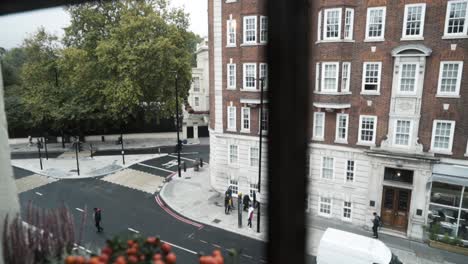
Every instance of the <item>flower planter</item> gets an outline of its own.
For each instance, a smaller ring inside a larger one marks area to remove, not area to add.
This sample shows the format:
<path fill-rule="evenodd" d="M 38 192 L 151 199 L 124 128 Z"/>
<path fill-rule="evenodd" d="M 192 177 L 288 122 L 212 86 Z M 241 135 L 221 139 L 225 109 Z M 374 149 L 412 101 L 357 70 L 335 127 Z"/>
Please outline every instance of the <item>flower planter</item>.
<path fill-rule="evenodd" d="M 429 240 L 429 246 L 431 247 L 440 249 L 454 253 L 462 254 L 468 256 L 468 248 L 452 245 L 440 242 L 439 241 Z"/>

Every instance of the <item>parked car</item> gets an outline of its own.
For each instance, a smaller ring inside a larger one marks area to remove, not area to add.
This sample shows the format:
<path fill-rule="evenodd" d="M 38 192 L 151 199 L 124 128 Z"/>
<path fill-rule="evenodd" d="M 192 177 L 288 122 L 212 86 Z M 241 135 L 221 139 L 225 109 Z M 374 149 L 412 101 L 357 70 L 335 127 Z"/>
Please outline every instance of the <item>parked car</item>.
<path fill-rule="evenodd" d="M 317 259 L 317 264 L 339 264 L 343 263 L 350 264 L 402 264 L 398 257 L 392 253 L 390 249 L 382 242 L 380 240 L 369 237 L 359 235 L 352 233 L 331 228 L 328 228 L 322 237 L 318 248 Z"/>

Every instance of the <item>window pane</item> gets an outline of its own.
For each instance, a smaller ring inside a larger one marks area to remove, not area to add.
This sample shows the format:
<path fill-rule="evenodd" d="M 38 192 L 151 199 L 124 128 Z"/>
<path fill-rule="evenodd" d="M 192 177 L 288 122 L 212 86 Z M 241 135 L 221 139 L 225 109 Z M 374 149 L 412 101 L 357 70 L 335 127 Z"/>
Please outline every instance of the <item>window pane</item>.
<path fill-rule="evenodd" d="M 436 128 L 434 138 L 434 148 L 441 149 L 447 149 L 448 151 L 450 144 L 450 140 L 452 125 L 451 123 L 443 122 L 437 122 L 436 124 Z"/>
<path fill-rule="evenodd" d="M 369 142 L 373 142 L 374 136 L 374 118 L 367 117 L 363 117 L 362 119 L 361 128 L 361 141 Z"/>
<path fill-rule="evenodd" d="M 383 13 L 383 9 L 373 9 L 375 10 L 370 10 L 369 15 L 369 19 L 368 36 L 371 37 L 380 37 L 382 36 L 383 24 L 383 18 L 384 20 Z"/>
<path fill-rule="evenodd" d="M 395 144 L 398 145 L 407 145 L 409 144 L 410 130 L 411 123 L 410 121 L 398 120 L 397 123 L 396 127 L 395 140 Z"/>
<path fill-rule="evenodd" d="M 450 206 L 459 207 L 460 203 L 460 202 L 462 187 L 460 186 L 437 182 L 433 182 L 432 184 L 431 195 L 430 199 L 431 203 L 436 203 Z"/>
<path fill-rule="evenodd" d="M 244 19 L 245 22 L 244 29 L 245 38 L 246 42 L 256 42 L 256 18 L 254 17 L 249 17 Z"/>
<path fill-rule="evenodd" d="M 461 2 L 457 3 L 449 3 L 450 7 L 447 32 L 450 34 L 457 34 L 462 33 L 464 32 L 465 22 L 466 10 L 467 6 L 467 2 Z"/>
<path fill-rule="evenodd" d="M 327 18 L 325 22 L 326 22 L 326 38 L 338 38 L 339 36 L 339 27 L 341 18 L 340 15 L 340 11 L 338 10 L 334 10 L 332 11 L 326 11 Z"/>
<path fill-rule="evenodd" d="M 430 226 L 436 225 L 440 226 L 438 234 L 443 235 L 447 234 L 448 236 L 455 237 L 458 227 L 457 223 L 459 210 L 455 210 L 431 204 L 429 207 L 428 217 L 428 221 Z"/>
<path fill-rule="evenodd" d="M 462 208 L 468 209 L 468 187 L 465 187 L 464 193 L 463 195 Z"/>
<path fill-rule="evenodd" d="M 415 36 L 420 35 L 421 31 L 422 13 L 423 7 L 421 6 L 412 6 L 407 8 L 407 18 L 405 33 L 408 36 Z"/>
<path fill-rule="evenodd" d="M 415 91 L 416 73 L 416 64 L 403 64 L 402 66 L 400 84 L 400 91 L 405 92 L 413 92 Z"/>
<path fill-rule="evenodd" d="M 326 91 L 337 91 L 337 81 L 338 83 L 337 76 L 337 65 L 335 64 L 325 64 L 323 65 L 324 69 L 324 79 L 323 90 Z"/>
<path fill-rule="evenodd" d="M 268 22 L 267 17 L 262 17 L 260 27 L 261 27 L 260 32 L 260 41 L 262 42 L 266 42 L 268 37 L 267 32 L 268 34 Z"/>
<path fill-rule="evenodd" d="M 441 80 L 441 85 L 440 90 L 441 92 L 454 93 L 456 92 L 458 76 L 459 64 L 451 63 L 444 63 L 443 66 Z"/>
<path fill-rule="evenodd" d="M 364 90 L 369 91 L 377 91 L 378 87 L 380 73 L 379 64 L 375 63 L 366 63 L 365 66 L 364 86 Z"/>

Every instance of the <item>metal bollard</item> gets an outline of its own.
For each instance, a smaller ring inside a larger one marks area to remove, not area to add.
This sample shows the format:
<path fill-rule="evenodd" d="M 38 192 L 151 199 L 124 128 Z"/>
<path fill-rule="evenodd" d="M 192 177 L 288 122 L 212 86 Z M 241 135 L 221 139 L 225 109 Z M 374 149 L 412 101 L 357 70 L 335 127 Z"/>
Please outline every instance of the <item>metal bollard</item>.
<path fill-rule="evenodd" d="M 185 173 L 187 170 L 186 162 L 183 162 L 183 169 Z"/>
<path fill-rule="evenodd" d="M 203 160 L 204 159 L 200 158 L 200 167 L 203 167 Z"/>

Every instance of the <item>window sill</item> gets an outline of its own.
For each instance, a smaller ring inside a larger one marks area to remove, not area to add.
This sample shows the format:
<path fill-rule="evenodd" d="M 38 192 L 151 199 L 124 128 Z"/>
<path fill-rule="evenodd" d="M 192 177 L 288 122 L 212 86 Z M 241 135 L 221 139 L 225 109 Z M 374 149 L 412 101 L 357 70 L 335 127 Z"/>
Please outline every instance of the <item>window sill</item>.
<path fill-rule="evenodd" d="M 312 137 L 312 140 L 315 141 L 324 141 L 324 138 L 322 138 Z"/>
<path fill-rule="evenodd" d="M 266 45 L 267 43 L 267 41 L 261 41 L 260 40 L 259 45 Z"/>
<path fill-rule="evenodd" d="M 467 39 L 468 37 L 468 35 L 463 34 L 461 35 L 446 35 L 442 36 L 442 39 Z"/>
<path fill-rule="evenodd" d="M 415 37 L 407 36 L 408 37 L 403 37 L 399 40 L 402 41 L 417 41 L 424 40 L 424 37 L 420 37 L 420 36 Z"/>
<path fill-rule="evenodd" d="M 237 45 L 226 45 L 226 48 L 233 48 L 237 47 Z"/>
<path fill-rule="evenodd" d="M 430 149 L 429 152 L 436 154 L 449 155 L 453 155 L 453 152 L 452 151 L 444 150 Z"/>
<path fill-rule="evenodd" d="M 250 130 L 246 130 L 242 129 L 239 131 L 242 133 L 250 133 Z"/>
<path fill-rule="evenodd" d="M 365 40 L 364 38 L 364 42 L 383 42 L 386 40 L 383 38 L 374 38 L 376 39 L 372 38 L 366 38 Z"/>
<path fill-rule="evenodd" d="M 372 147 L 375 147 L 375 143 L 373 142 L 368 142 L 359 141 L 355 144 L 357 145 L 366 146 Z"/>
<path fill-rule="evenodd" d="M 448 95 L 436 94 L 436 98 L 451 98 L 455 99 L 460 98 L 460 95 Z"/>
<path fill-rule="evenodd" d="M 361 93 L 359 94 L 363 95 L 367 95 L 376 96 L 380 95 L 380 92 L 371 92 L 361 91 Z"/>
<path fill-rule="evenodd" d="M 315 42 L 315 44 L 326 43 L 341 43 L 345 42 L 350 43 L 354 43 L 355 41 L 356 40 L 342 39 L 335 39 L 331 40 L 319 40 Z"/>
<path fill-rule="evenodd" d="M 254 42 L 256 43 L 244 43 L 240 44 L 241 47 L 256 46 L 263 46 L 267 44 L 265 43 L 260 43 Z"/>
<path fill-rule="evenodd" d="M 233 3 L 237 2 L 237 0 L 226 0 L 225 3 Z"/>
<path fill-rule="evenodd" d="M 229 128 L 225 130 L 228 132 L 237 132 L 237 130 L 232 128 Z"/>
<path fill-rule="evenodd" d="M 260 92 L 258 89 L 254 88 L 255 89 L 247 88 L 243 88 L 241 89 L 240 90 L 240 91 L 245 92 Z"/>
<path fill-rule="evenodd" d="M 342 220 L 343 222 L 352 223 L 352 219 L 342 218 Z"/>
<path fill-rule="evenodd" d="M 332 216 L 331 215 L 327 215 L 319 213 L 318 212 L 318 216 L 324 217 L 327 218 L 332 218 Z"/>
<path fill-rule="evenodd" d="M 349 95 L 353 93 L 350 92 L 328 92 L 318 91 L 314 91 L 314 94 L 325 95 Z"/>
<path fill-rule="evenodd" d="M 348 144 L 348 141 L 346 140 L 335 140 L 334 143 L 341 144 Z"/>
<path fill-rule="evenodd" d="M 236 88 L 235 87 L 231 88 L 232 87 L 227 87 L 226 90 L 236 90 Z"/>
<path fill-rule="evenodd" d="M 468 153 L 465 153 L 464 156 L 467 157 L 468 157 Z"/>

